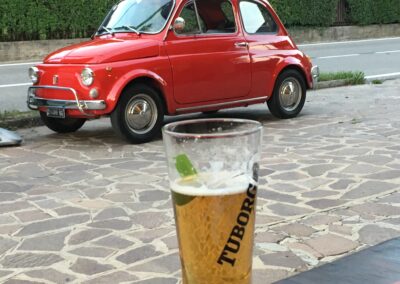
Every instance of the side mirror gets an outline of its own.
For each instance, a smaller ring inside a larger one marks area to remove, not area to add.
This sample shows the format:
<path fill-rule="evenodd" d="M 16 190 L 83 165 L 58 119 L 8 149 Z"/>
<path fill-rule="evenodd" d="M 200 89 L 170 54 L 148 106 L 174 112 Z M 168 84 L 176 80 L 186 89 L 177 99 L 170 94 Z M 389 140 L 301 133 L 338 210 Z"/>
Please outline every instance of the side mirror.
<path fill-rule="evenodd" d="M 177 17 L 179 18 L 176 18 L 173 24 L 173 30 L 178 33 L 179 33 L 183 31 L 185 27 L 185 20 L 181 17 Z"/>

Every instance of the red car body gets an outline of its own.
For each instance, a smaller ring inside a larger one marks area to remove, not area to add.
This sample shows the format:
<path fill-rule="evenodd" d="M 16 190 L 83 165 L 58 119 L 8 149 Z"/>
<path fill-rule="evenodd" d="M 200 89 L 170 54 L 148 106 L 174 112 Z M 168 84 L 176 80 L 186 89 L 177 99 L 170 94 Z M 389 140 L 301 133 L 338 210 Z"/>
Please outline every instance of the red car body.
<path fill-rule="evenodd" d="M 202 33 L 182 36 L 176 33 L 172 27 L 188 0 L 176 0 L 172 5 L 170 15 L 163 29 L 158 33 L 119 32 L 96 35 L 92 40 L 63 48 L 47 56 L 42 63 L 36 66 L 37 80 L 29 91 L 28 98 L 28 106 L 45 114 L 49 108 L 63 109 L 65 117 L 59 117 L 55 112 L 55 119 L 81 118 L 86 119 L 109 115 L 116 111 L 121 95 L 127 87 L 135 83 L 148 86 L 158 93 L 163 105 L 162 114 L 171 115 L 200 111 L 204 112 L 265 102 L 272 98 L 278 77 L 286 70 L 295 70 L 303 79 L 307 89 L 314 87 L 317 72 L 313 68 L 311 61 L 298 49 L 271 6 L 265 1 L 251 1 L 266 7 L 278 27 L 276 33 L 250 34 L 245 31 L 240 12 L 239 0 L 231 0 L 236 27 L 234 32 L 226 34 L 214 34 Z M 93 73 L 93 82 L 89 87 L 82 83 L 81 73 L 84 68 L 90 68 Z M 137 140 L 124 137 L 133 142 L 144 142 L 150 139 Z M 196 0 L 200 3 L 205 0 Z"/>

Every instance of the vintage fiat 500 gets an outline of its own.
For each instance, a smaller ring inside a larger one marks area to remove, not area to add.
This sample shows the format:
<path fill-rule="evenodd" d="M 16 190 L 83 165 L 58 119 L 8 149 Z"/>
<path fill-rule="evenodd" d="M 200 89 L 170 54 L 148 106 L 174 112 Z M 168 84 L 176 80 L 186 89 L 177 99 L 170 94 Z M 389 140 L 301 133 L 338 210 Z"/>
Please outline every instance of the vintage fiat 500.
<path fill-rule="evenodd" d="M 54 131 L 62 133 L 77 131 L 87 120 L 109 115 L 115 133 L 133 143 L 142 143 L 150 140 L 160 132 L 164 116 L 195 112 L 213 112 L 221 109 L 267 102 L 270 112 L 278 118 L 293 118 L 299 114 L 305 102 L 307 89 L 313 88 L 319 72 L 317 66 L 313 66 L 309 58 L 298 49 L 269 3 L 263 0 L 123 0 L 114 6 L 90 41 L 63 48 L 47 56 L 42 63 L 29 69 L 29 74 L 33 83 L 28 92 L 28 108 L 38 110 L 45 125 Z"/>

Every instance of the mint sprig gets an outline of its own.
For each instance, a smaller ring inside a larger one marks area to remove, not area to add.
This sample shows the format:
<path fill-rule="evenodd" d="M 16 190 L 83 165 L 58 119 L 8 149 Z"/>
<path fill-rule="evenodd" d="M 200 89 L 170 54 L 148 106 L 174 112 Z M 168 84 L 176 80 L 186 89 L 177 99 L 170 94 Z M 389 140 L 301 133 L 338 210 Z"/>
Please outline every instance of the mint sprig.
<path fill-rule="evenodd" d="M 175 157 L 176 162 L 175 165 L 177 170 L 179 174 L 182 178 L 184 180 L 190 180 L 196 177 L 197 173 L 197 172 L 190 160 L 186 154 L 181 154 Z M 175 202 L 176 206 L 182 206 L 187 204 L 194 199 L 195 199 L 195 196 L 189 196 L 180 194 L 176 192 L 172 191 L 172 197 Z"/>
<path fill-rule="evenodd" d="M 176 162 L 175 164 L 178 172 L 182 178 L 189 177 L 197 175 L 197 172 L 190 160 L 186 154 L 181 154 L 175 157 Z"/>

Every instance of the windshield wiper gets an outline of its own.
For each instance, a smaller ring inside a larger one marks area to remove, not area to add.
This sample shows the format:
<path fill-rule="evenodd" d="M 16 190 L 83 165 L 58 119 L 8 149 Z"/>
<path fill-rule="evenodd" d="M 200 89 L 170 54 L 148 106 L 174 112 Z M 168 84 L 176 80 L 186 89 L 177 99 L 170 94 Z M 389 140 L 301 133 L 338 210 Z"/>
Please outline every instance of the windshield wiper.
<path fill-rule="evenodd" d="M 113 33 L 112 29 L 109 28 L 105 26 L 101 26 L 99 29 L 99 30 L 103 29 L 104 30 L 108 33 L 112 35 L 113 35 Z M 98 32 L 99 34 L 99 31 Z"/>
<path fill-rule="evenodd" d="M 131 31 L 132 31 L 138 35 L 140 35 L 140 32 L 131 26 L 130 26 L 124 25 L 126 26 L 122 26 L 122 28 L 125 28 L 130 30 Z"/>

